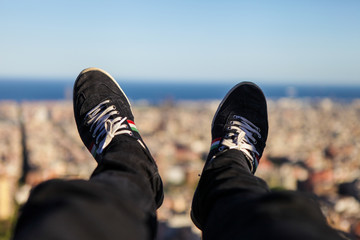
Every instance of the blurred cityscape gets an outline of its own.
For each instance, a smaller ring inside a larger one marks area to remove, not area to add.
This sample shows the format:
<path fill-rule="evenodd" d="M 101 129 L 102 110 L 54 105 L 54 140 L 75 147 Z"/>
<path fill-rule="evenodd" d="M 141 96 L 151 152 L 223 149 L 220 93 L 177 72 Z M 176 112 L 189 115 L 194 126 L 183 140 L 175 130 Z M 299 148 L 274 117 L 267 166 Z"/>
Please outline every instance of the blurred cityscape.
<path fill-rule="evenodd" d="M 271 188 L 297 190 L 316 194 L 330 225 L 338 229 L 360 236 L 360 99 L 347 103 L 338 103 L 326 98 L 315 101 L 284 98 L 268 101 L 270 133 L 265 151 L 256 175 L 265 179 Z M 36 102 L 16 102 L 6 101 L 0 103 L 0 221 L 5 222 L 13 218 L 17 208 L 26 201 L 29 192 L 32 187 L 45 180 L 55 178 L 63 178 L 67 179 L 80 178 L 88 179 L 96 164 L 82 143 L 76 129 L 72 109 L 72 101 Z M 137 126 L 158 164 L 165 186 L 165 198 L 163 206 L 158 210 L 159 223 L 159 233 L 158 240 L 199 239 L 200 233 L 192 223 L 189 214 L 192 197 L 210 146 L 210 125 L 219 101 L 191 101 L 173 102 L 169 101 L 155 106 L 140 101 L 132 105 Z"/>

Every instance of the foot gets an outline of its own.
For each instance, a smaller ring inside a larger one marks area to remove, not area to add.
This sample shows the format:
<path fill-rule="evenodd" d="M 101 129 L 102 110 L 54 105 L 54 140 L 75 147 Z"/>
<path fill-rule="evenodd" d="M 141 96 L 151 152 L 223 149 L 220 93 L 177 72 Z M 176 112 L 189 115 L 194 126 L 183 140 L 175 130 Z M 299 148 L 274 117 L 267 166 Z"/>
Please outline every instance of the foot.
<path fill-rule="evenodd" d="M 242 82 L 231 89 L 220 104 L 213 119 L 211 132 L 212 134 L 212 142 L 210 152 L 208 156 L 207 163 L 210 162 L 219 155 L 230 149 L 237 149 L 245 155 L 252 173 L 255 173 L 264 149 L 268 133 L 267 106 L 265 96 L 259 87 L 253 83 L 247 82 Z"/>
<path fill-rule="evenodd" d="M 148 151 L 136 127 L 129 100 L 116 81 L 106 72 L 100 69 L 94 68 L 89 68 L 82 71 L 77 78 L 74 87 L 73 101 L 75 118 L 79 134 L 83 142 L 99 164 L 100 163 L 103 152 L 115 137 L 119 135 L 126 135 L 136 139 L 141 146 Z"/>

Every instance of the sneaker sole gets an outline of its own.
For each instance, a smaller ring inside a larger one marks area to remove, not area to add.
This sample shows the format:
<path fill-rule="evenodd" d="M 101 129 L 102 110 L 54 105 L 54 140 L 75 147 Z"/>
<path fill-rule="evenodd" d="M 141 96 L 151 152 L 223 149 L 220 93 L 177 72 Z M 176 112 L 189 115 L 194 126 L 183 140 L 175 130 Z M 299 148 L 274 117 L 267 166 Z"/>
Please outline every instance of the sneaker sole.
<path fill-rule="evenodd" d="M 224 103 L 232 92 L 240 86 L 245 85 L 250 85 L 256 87 L 262 94 L 264 98 L 265 99 L 266 99 L 264 94 L 260 87 L 254 83 L 250 82 L 241 82 L 233 87 L 226 95 L 221 102 L 214 116 L 212 121 L 211 128 L 213 128 L 215 119 L 216 119 L 218 113 L 222 107 Z"/>
<path fill-rule="evenodd" d="M 93 67 L 89 67 L 91 68 L 87 68 L 82 71 L 81 71 L 76 80 L 74 84 L 74 86 L 76 86 L 78 81 L 82 75 L 88 72 L 95 71 L 101 72 L 102 73 L 109 77 L 116 85 L 121 92 L 125 97 L 129 105 L 131 110 L 131 105 L 129 100 L 124 92 L 120 86 L 114 78 L 107 72 L 99 68 Z M 75 92 L 73 92 L 73 95 L 75 95 Z M 74 90 L 76 89 L 74 88 L 73 88 Z"/>

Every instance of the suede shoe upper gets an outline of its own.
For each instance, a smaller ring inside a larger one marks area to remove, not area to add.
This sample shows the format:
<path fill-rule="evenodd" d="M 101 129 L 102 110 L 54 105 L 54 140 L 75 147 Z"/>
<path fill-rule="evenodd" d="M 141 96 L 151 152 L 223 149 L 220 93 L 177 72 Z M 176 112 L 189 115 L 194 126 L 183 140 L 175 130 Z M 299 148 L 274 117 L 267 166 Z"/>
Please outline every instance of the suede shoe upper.
<path fill-rule="evenodd" d="M 253 174 L 255 172 L 265 147 L 268 134 L 268 129 L 267 106 L 265 96 L 259 87 L 253 83 L 247 82 L 242 82 L 231 89 L 220 104 L 213 119 L 212 126 L 212 142 L 210 152 L 208 156 L 207 163 L 217 156 L 228 149 L 236 149 L 242 151 L 249 161 L 249 166 Z"/>

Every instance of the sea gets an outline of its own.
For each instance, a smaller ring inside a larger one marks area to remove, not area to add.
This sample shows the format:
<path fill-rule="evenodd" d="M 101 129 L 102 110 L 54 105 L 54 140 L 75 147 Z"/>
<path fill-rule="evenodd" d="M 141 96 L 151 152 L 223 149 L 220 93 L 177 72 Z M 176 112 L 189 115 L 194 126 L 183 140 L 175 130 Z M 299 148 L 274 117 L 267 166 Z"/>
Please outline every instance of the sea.
<path fill-rule="evenodd" d="M 166 101 L 209 100 L 221 100 L 226 94 L 235 84 L 233 83 L 209 83 L 185 82 L 143 82 L 137 81 L 135 82 L 125 81 L 121 84 L 121 87 L 131 101 L 141 101 L 155 104 L 162 103 Z M 72 100 L 72 95 L 73 81 L 61 80 L 42 81 L 36 80 L 8 80 L 0 79 L 0 100 L 27 101 L 66 100 Z M 266 97 L 272 99 L 287 98 L 314 99 L 313 100 L 327 98 L 337 101 L 350 102 L 356 99 L 360 99 L 360 84 L 352 86 L 348 85 L 344 86 L 338 85 L 317 85 L 295 84 L 258 84 L 262 89 Z"/>

